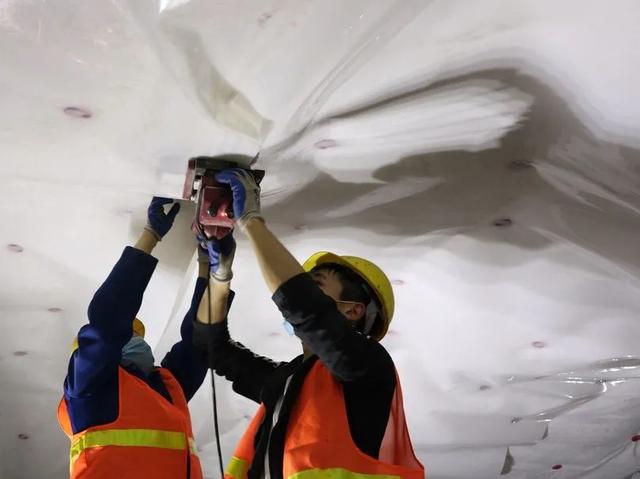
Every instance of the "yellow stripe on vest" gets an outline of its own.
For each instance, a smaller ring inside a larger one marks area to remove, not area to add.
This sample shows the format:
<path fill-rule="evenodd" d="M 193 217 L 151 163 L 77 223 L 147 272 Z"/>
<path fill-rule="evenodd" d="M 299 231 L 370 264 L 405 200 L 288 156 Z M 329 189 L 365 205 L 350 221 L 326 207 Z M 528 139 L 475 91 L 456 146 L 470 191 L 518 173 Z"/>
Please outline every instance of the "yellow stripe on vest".
<path fill-rule="evenodd" d="M 186 450 L 187 446 L 187 440 L 186 435 L 182 432 L 145 429 L 113 429 L 88 432 L 82 435 L 73 442 L 70 449 L 70 460 L 71 465 L 86 448 L 110 446 L 133 447 L 152 447 L 164 449 L 182 450 Z M 195 453 L 195 443 L 192 438 L 189 438 L 189 448 L 194 455 Z"/>
<path fill-rule="evenodd" d="M 401 476 L 391 475 L 385 475 L 356 473 L 343 468 L 332 468 L 328 469 L 311 469 L 295 473 L 286 479 L 401 479 Z M 248 461 L 233 456 L 225 471 L 225 478 L 240 479 L 246 479 L 249 464 Z"/>
<path fill-rule="evenodd" d="M 332 468 L 328 469 L 311 469 L 299 472 L 291 475 L 286 479 L 401 479 L 401 476 L 391 475 L 366 474 L 353 472 L 349 470 L 341 468 Z"/>
<path fill-rule="evenodd" d="M 234 455 L 227 466 L 225 473 L 225 477 L 230 477 L 234 479 L 245 479 L 247 475 L 248 467 L 249 466 L 248 461 L 239 458 Z"/>

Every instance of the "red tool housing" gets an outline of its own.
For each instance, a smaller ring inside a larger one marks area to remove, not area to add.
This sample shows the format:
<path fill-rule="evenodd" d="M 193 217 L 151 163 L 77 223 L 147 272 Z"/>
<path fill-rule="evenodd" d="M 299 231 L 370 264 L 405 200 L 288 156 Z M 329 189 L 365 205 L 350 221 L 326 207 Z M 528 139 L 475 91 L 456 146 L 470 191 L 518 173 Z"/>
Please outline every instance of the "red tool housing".
<path fill-rule="evenodd" d="M 248 157 L 243 157 L 236 155 L 230 155 L 221 157 L 197 157 L 189 160 L 182 198 L 196 201 L 196 215 L 193 226 L 194 232 L 203 233 L 209 238 L 221 239 L 233 231 L 235 225 L 232 204 L 233 199 L 231 191 L 228 185 L 219 183 L 215 179 L 215 174 L 223 169 L 236 168 L 242 168 L 250 172 L 259 184 L 264 176 L 264 170 L 251 170 L 247 167 L 242 165 L 238 160 L 244 160 L 247 165 L 252 159 Z"/>

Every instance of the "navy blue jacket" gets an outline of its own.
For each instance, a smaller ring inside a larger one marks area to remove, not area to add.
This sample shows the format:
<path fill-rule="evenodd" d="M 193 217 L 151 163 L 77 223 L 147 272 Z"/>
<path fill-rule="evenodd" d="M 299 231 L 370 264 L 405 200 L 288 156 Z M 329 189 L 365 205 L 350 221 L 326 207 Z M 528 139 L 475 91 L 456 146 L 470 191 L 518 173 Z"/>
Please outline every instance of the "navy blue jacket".
<path fill-rule="evenodd" d="M 88 308 L 89 323 L 81 328 L 78 334 L 79 347 L 71 356 L 64 384 L 64 393 L 73 432 L 77 433 L 91 427 L 113 422 L 118 417 L 118 368 L 120 364 L 122 348 L 132 336 L 132 322 L 141 306 L 143 295 L 157 263 L 157 258 L 131 247 L 126 247 L 110 274 L 95 294 Z M 190 400 L 204 380 L 207 369 L 201 358 L 195 351 L 192 338 L 193 324 L 202 295 L 206 289 L 207 279 L 198 278 L 190 308 L 181 325 L 181 340 L 174 345 L 161 362 L 161 366 L 169 370 L 181 386 L 186 398 Z M 159 374 L 155 371 L 146 376 L 134 367 L 126 369 L 143 380 L 170 402 L 170 397 Z"/>

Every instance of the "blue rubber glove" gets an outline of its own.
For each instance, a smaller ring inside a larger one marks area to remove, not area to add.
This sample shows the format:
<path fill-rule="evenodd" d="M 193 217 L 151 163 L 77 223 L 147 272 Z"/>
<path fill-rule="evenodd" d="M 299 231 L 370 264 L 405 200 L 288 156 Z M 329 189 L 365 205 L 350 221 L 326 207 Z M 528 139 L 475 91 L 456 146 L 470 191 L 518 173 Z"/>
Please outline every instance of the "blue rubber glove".
<path fill-rule="evenodd" d="M 205 239 L 202 235 L 198 235 L 199 247 L 199 262 L 208 261 L 212 278 L 220 282 L 229 282 L 233 277 L 232 266 L 236 249 L 236 243 L 231 233 L 220 240 L 214 238 L 210 239 Z"/>
<path fill-rule="evenodd" d="M 219 182 L 230 186 L 233 196 L 233 209 L 236 222 L 243 228 L 250 219 L 257 218 L 262 219 L 260 203 L 260 187 L 250 173 L 242 169 L 228 169 L 217 173 L 215 178 Z"/>
<path fill-rule="evenodd" d="M 180 209 L 180 204 L 169 198 L 157 197 L 154 196 L 148 208 L 148 222 L 145 229 L 153 234 L 159 242 L 164 236 L 165 236 L 172 226 L 175 218 Z M 174 203 L 169 212 L 165 214 L 163 206 L 172 203 Z"/>

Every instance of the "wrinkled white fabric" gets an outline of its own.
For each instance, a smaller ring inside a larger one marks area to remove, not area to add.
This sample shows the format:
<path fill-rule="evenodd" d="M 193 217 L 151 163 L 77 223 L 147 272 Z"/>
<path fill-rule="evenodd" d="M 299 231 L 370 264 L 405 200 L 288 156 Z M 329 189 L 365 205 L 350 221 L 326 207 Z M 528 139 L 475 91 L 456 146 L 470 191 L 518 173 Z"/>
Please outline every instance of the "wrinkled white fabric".
<path fill-rule="evenodd" d="M 0 182 L 4 200 L 0 205 L 0 478 L 66 477 L 69 445 L 54 420 L 72 339 L 86 319 L 86 307 L 124 246 L 134 242 L 145 224 L 145 209 L 152 194 L 181 198 L 188 157 L 232 153 L 261 156 L 255 166 L 266 170 L 261 208 L 267 223 L 301 261 L 320 249 L 370 258 L 390 274 L 396 293 L 396 316 L 384 343 L 396 363 L 405 392 L 405 407 L 414 444 L 431 478 L 494 478 L 508 468 L 510 477 L 627 478 L 639 469 L 632 437 L 638 432 L 640 244 L 638 54 L 640 5 L 635 1 L 465 0 L 237 1 L 178 0 L 22 2 L 0 1 Z M 172 229 L 153 253 L 161 260 L 139 311 L 157 358 L 179 338 L 179 326 L 189 303 L 197 268 L 190 229 L 194 208 L 185 203 Z M 299 353 L 299 345 L 285 334 L 245 237 L 238 231 L 233 286 L 237 294 L 229 317 L 232 337 L 258 353 L 284 361 Z M 222 450 L 227 461 L 255 408 L 218 379 Z M 190 405 L 201 458 L 208 478 L 218 474 L 209 389 L 205 384 Z"/>

